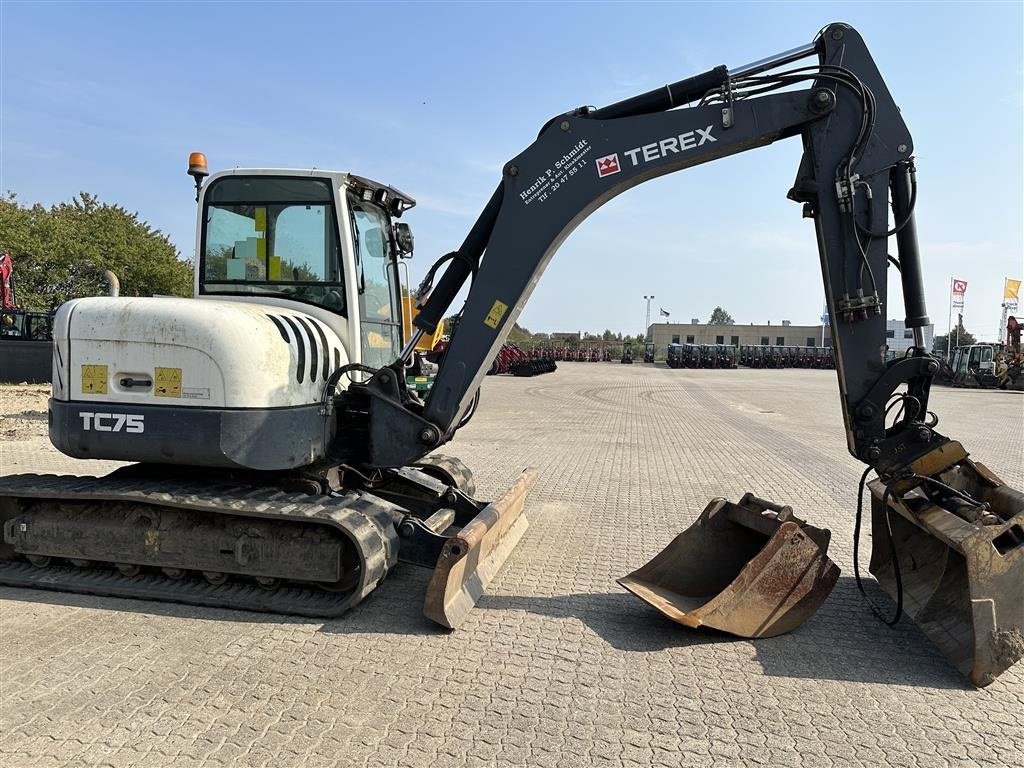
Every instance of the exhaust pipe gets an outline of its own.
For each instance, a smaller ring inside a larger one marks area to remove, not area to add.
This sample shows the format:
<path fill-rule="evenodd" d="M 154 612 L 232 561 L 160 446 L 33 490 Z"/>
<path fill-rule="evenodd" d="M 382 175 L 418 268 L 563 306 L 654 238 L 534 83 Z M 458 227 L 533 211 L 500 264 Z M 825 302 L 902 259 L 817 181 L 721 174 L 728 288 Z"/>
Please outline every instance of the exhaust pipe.
<path fill-rule="evenodd" d="M 103 274 L 107 284 L 108 296 L 111 297 L 119 297 L 120 287 L 119 279 L 113 271 L 109 270 L 105 270 Z"/>

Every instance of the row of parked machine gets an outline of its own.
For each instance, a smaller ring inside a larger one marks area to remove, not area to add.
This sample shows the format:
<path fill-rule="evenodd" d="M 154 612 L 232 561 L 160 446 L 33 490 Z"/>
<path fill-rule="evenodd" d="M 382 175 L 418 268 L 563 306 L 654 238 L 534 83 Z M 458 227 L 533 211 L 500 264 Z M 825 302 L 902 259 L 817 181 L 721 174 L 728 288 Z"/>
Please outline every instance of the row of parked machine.
<path fill-rule="evenodd" d="M 744 345 L 739 347 L 723 344 L 689 344 L 670 344 L 667 351 L 666 362 L 670 368 L 736 368 L 740 366 L 755 368 L 812 368 L 831 369 L 836 367 L 831 347 L 776 346 L 772 345 Z"/>
<path fill-rule="evenodd" d="M 549 354 L 550 350 L 536 348 L 529 350 L 524 350 L 514 343 L 506 342 L 501 348 L 491 367 L 488 371 L 488 375 L 510 374 L 517 376 L 532 376 L 555 371 L 557 367 L 554 356 Z"/>
<path fill-rule="evenodd" d="M 616 359 L 611 346 L 582 346 L 574 347 L 562 346 L 547 348 L 540 348 L 543 354 L 549 354 L 559 361 L 582 362 L 612 362 Z"/>
<path fill-rule="evenodd" d="M 667 365 L 671 368 L 737 368 L 736 348 L 730 345 L 720 344 L 669 344 L 666 359 Z"/>
<path fill-rule="evenodd" d="M 740 365 L 753 368 L 807 368 L 834 369 L 836 364 L 832 347 L 747 345 L 740 347 Z"/>

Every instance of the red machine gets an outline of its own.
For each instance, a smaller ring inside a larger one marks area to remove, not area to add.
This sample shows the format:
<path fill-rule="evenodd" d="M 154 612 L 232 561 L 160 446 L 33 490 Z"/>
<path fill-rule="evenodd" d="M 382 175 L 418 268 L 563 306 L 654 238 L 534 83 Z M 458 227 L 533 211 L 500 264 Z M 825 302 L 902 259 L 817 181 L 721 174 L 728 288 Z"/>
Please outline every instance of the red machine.
<path fill-rule="evenodd" d="M 1021 330 L 1020 325 L 1016 317 L 1012 315 L 1008 317 L 1006 331 L 1006 351 L 1009 363 L 1015 362 L 1019 365 L 1021 361 Z"/>
<path fill-rule="evenodd" d="M 13 263 L 11 255 L 5 252 L 0 254 L 0 309 L 7 310 L 13 310 L 18 308 L 15 299 L 15 290 L 13 272 Z"/>

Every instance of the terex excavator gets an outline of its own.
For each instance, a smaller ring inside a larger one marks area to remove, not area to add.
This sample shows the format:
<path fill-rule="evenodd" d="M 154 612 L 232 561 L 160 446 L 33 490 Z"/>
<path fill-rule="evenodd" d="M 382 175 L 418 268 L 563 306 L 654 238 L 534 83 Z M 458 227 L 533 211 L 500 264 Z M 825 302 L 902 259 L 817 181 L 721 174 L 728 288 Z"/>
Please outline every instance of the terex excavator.
<path fill-rule="evenodd" d="M 790 137 L 801 137 L 804 152 L 790 196 L 815 224 L 849 451 L 866 465 L 859 497 L 872 470 L 873 573 L 898 604 L 976 685 L 985 685 L 1024 653 L 1024 499 L 940 432 L 927 400 L 938 364 L 925 350 L 921 328 L 928 323 L 913 212 L 917 190 L 911 137 L 859 34 L 849 26 L 833 23 L 806 45 L 733 70 L 723 66 L 600 109 L 582 107 L 547 121 L 536 140 L 504 166 L 501 182 L 460 247 L 434 263 L 420 286 L 414 334 L 402 340 L 396 264 L 412 248 L 409 229 L 395 220 L 414 203 L 400 191 L 354 175 L 316 171 L 234 170 L 207 177 L 204 158 L 193 156 L 198 215 L 196 299 L 80 299 L 64 305 L 56 317 L 51 441 L 69 456 L 139 462 L 98 479 L 24 475 L 2 479 L 4 538 L 0 580 L 7 584 L 315 615 L 339 614 L 369 593 L 399 559 L 435 567 L 425 603 L 427 616 L 453 627 L 469 610 L 522 531 L 529 472 L 495 505 L 476 502 L 467 470 L 433 453 L 473 416 L 484 376 L 550 258 L 570 232 L 605 201 L 647 180 Z M 695 524 L 622 584 L 674 619 L 755 638 L 797 627 L 825 599 L 839 573 L 826 554 L 829 532 L 803 523 L 790 508 L 747 495 L 737 503 L 714 499 Z M 432 334 L 467 280 L 469 293 L 429 395 L 423 400 L 406 387 L 405 366 L 422 336 Z M 914 348 L 903 358 L 885 362 L 886 271 L 898 268 Z"/>

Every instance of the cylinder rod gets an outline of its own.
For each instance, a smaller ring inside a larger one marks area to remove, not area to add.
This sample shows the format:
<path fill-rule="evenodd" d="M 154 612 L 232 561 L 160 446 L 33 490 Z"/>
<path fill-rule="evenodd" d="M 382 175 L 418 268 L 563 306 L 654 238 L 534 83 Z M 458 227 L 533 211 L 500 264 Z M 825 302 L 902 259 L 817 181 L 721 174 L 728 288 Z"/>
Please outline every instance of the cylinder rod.
<path fill-rule="evenodd" d="M 418 343 L 424 335 L 424 330 L 416 328 L 400 354 L 400 358 L 407 363 L 409 362 Z"/>
<path fill-rule="evenodd" d="M 732 79 L 752 75 L 814 55 L 817 50 L 817 44 L 812 42 L 783 52 L 772 56 L 755 61 L 735 69 L 729 69 L 729 75 Z"/>
<path fill-rule="evenodd" d="M 927 326 L 930 322 L 927 312 L 924 291 L 924 285 L 913 211 L 911 207 L 911 175 L 914 171 L 911 162 L 901 162 L 891 171 L 890 184 L 894 222 L 901 227 L 896 234 L 900 265 L 900 270 L 906 315 L 905 328 L 917 328 Z"/>
<path fill-rule="evenodd" d="M 481 256 L 486 248 L 501 206 L 503 195 L 503 185 L 499 184 L 458 251 L 459 256 L 449 263 L 437 284 L 413 321 L 413 325 L 427 333 L 432 334 L 468 278 L 480 261 Z"/>

